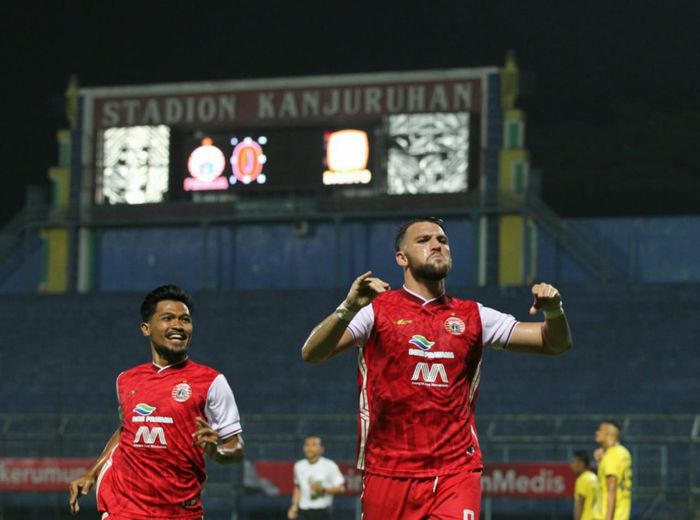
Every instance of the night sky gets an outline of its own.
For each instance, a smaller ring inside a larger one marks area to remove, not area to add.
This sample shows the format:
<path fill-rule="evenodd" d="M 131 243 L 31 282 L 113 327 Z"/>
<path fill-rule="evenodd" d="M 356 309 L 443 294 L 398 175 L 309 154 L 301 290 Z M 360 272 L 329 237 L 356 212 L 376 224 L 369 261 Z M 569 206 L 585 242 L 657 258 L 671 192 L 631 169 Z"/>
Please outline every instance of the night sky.
<path fill-rule="evenodd" d="M 65 2 L 6 1 L 0 9 L 3 120 L 0 158 L 4 159 L 0 197 L 0 222 L 6 221 L 22 207 L 27 184 L 48 184 L 46 170 L 57 161 L 55 132 L 67 125 L 63 115 L 63 95 L 69 75 L 76 73 L 84 86 L 129 84 L 502 65 L 508 48 L 515 51 L 523 76 L 524 91 L 518 103 L 527 112 L 527 142 L 533 167 L 542 170 L 545 200 L 563 216 L 682 214 L 700 214 L 700 4 L 697 0 L 659 1 L 447 1 L 413 2 L 365 1 L 313 3 L 293 2 Z"/>

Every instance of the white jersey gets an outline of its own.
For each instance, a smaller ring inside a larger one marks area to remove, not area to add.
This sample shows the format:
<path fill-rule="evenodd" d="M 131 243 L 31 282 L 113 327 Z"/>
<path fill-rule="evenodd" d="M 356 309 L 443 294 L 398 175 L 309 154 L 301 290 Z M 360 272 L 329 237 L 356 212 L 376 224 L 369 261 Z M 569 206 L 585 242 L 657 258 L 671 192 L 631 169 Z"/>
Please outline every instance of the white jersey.
<path fill-rule="evenodd" d="M 311 482 L 316 482 L 321 484 L 324 488 L 333 487 L 344 485 L 345 480 L 336 463 L 329 459 L 321 457 L 315 463 L 311 464 L 308 460 L 304 459 L 297 461 L 294 466 L 294 484 L 300 488 L 300 499 L 298 507 L 303 510 L 312 509 L 325 509 L 331 507 L 333 500 L 333 495 L 329 494 L 313 494 L 310 486 Z"/>

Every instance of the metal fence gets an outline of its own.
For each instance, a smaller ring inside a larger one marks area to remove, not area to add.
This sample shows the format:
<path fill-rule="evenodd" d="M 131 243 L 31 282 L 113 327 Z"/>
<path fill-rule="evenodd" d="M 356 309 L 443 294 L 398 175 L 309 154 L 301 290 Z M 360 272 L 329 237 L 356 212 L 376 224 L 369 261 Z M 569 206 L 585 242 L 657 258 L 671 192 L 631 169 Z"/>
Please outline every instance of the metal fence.
<path fill-rule="evenodd" d="M 695 520 L 700 517 L 700 415 L 633 415 L 619 414 L 613 418 L 623 425 L 623 443 L 632 452 L 634 483 L 633 491 L 634 519 L 652 519 Z M 582 449 L 591 451 L 595 448 L 594 433 L 603 415 L 481 415 L 477 421 L 486 464 L 500 462 L 568 461 L 575 450 Z M 48 414 L 0 414 L 0 457 L 92 457 L 98 454 L 118 424 L 114 415 Z M 291 460 L 301 457 L 301 446 L 306 435 L 313 433 L 323 436 L 327 454 L 336 460 L 353 460 L 355 452 L 356 417 L 352 415 L 274 414 L 276 415 L 245 415 L 243 424 L 248 460 Z M 208 519 L 248 519 L 281 517 L 288 503 L 287 497 L 252 496 L 241 467 L 211 465 L 205 495 Z M 66 495 L 60 494 L 0 493 L 0 520 L 15 518 L 67 518 Z M 505 518 L 570 518 L 570 500 L 484 499 L 484 517 Z M 359 507 L 355 498 L 339 500 L 336 519 L 355 518 Z"/>

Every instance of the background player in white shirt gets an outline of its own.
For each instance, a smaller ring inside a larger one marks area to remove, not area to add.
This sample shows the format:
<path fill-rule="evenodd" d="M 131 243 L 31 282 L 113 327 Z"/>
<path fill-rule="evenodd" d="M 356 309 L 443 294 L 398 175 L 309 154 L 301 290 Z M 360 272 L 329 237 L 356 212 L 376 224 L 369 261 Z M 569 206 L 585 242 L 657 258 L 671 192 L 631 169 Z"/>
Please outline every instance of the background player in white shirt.
<path fill-rule="evenodd" d="M 322 456 L 324 448 L 320 437 L 313 435 L 306 438 L 304 444 L 304 451 L 305 459 L 296 462 L 294 466 L 294 489 L 292 497 L 292 502 L 287 515 L 289 520 L 331 520 L 331 508 L 334 495 L 345 492 L 345 480 L 336 463 L 329 459 Z"/>

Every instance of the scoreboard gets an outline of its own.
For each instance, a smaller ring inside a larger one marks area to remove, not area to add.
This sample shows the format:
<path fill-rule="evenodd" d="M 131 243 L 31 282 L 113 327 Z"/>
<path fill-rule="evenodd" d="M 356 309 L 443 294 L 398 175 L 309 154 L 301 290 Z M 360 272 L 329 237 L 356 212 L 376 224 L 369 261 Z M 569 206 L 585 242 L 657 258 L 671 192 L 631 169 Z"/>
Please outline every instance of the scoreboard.
<path fill-rule="evenodd" d="M 90 170 L 94 204 L 115 206 L 190 201 L 221 201 L 285 193 L 362 197 L 411 196 L 466 193 L 479 185 L 481 152 L 484 138 L 485 84 L 491 69 L 457 69 L 459 70 L 224 82 L 201 84 L 161 85 L 83 89 L 83 101 L 87 108 L 82 124 L 83 145 L 94 166 Z"/>

